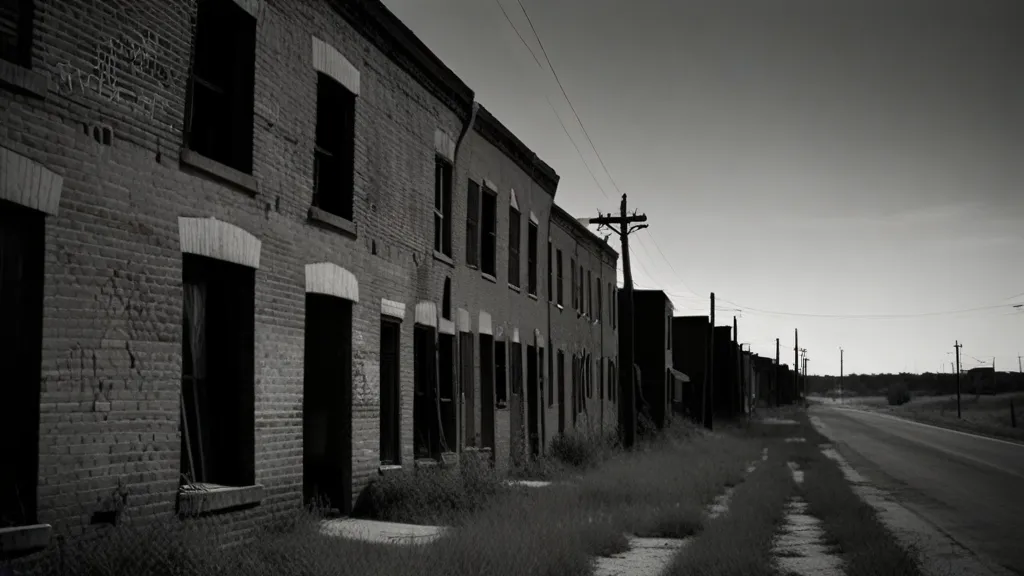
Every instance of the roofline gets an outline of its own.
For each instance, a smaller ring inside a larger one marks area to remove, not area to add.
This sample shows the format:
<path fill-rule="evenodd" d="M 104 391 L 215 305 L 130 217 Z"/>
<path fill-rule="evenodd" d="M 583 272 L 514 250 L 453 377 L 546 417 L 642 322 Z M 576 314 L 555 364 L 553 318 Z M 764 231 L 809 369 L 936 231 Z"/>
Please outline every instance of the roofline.
<path fill-rule="evenodd" d="M 475 93 L 403 23 L 379 0 L 330 0 L 331 7 L 387 57 L 408 73 L 438 99 L 465 121 L 470 118 Z"/>
<path fill-rule="evenodd" d="M 585 225 L 580 222 L 565 210 L 556 204 L 552 204 L 551 213 L 552 218 L 563 220 L 570 225 L 571 230 L 583 235 L 585 239 L 589 240 L 603 250 L 612 256 L 613 260 L 617 262 L 619 253 Z"/>
<path fill-rule="evenodd" d="M 553 168 L 544 162 L 527 146 L 482 105 L 478 104 L 478 111 L 474 127 L 481 136 L 511 159 L 554 199 L 560 178 Z"/>

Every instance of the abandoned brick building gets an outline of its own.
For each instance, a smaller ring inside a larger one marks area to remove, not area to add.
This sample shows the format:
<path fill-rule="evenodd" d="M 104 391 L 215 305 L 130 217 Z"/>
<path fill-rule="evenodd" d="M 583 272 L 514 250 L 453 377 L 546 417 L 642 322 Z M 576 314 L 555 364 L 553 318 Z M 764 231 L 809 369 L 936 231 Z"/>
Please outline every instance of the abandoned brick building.
<path fill-rule="evenodd" d="M 0 425 L 5 441 L 0 476 L 0 527 L 20 527 L 20 541 L 43 547 L 51 529 L 77 536 L 118 507 L 119 487 L 129 488 L 128 514 L 134 518 L 168 517 L 186 511 L 230 511 L 235 526 L 246 527 L 321 495 L 345 513 L 362 487 L 378 474 L 487 448 L 496 466 L 545 447 L 554 434 L 581 420 L 614 428 L 614 388 L 605 385 L 616 371 L 615 251 L 554 204 L 558 176 L 473 99 L 475 94 L 377 0 L 354 2 L 261 0 L 12 0 L 0 12 L 0 359 L 14 384 L 0 387 Z"/>

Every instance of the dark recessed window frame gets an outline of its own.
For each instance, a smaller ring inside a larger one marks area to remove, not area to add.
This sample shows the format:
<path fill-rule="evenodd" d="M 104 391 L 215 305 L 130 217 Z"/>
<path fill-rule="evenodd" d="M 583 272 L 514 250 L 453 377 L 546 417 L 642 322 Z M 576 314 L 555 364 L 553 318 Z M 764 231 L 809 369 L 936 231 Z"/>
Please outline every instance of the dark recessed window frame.
<path fill-rule="evenodd" d="M 251 175 L 253 170 L 254 92 L 256 32 L 256 19 L 232 0 L 204 0 L 199 2 L 196 16 L 194 46 L 187 96 L 184 137 L 186 149 L 242 173 Z"/>

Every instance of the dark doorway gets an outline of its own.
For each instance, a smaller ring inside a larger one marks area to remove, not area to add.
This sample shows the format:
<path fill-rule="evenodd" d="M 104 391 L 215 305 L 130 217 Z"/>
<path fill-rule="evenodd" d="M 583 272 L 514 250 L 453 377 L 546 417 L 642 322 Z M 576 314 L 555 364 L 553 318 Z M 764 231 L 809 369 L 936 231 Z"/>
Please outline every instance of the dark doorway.
<path fill-rule="evenodd" d="M 400 323 L 396 320 L 384 317 L 381 324 L 380 363 L 380 463 L 396 465 L 401 464 L 400 421 L 401 408 L 400 403 Z"/>
<path fill-rule="evenodd" d="M 35 524 L 36 520 L 38 466 L 42 330 L 43 307 L 44 217 L 43 213 L 0 200 L 0 363 L 4 368 L 4 383 L 0 388 L 0 445 L 0 518 L 0 527 Z"/>
<path fill-rule="evenodd" d="M 539 422 L 538 415 L 540 407 L 539 398 L 539 373 L 537 347 L 528 344 L 527 349 L 527 387 L 526 396 L 527 422 L 529 438 L 529 455 L 539 455 Z"/>
<path fill-rule="evenodd" d="M 436 386 L 437 376 L 435 333 L 434 327 L 417 324 L 414 329 L 414 374 L 413 441 L 415 458 L 435 458 L 440 456 L 440 441 L 439 436 L 437 390 Z"/>
<path fill-rule="evenodd" d="M 465 421 L 465 446 L 477 446 L 475 412 L 476 401 L 474 376 L 475 368 L 475 361 L 474 338 L 472 332 L 460 332 L 460 375 L 461 389 L 465 399 L 464 417 Z"/>
<path fill-rule="evenodd" d="M 507 362 L 507 343 L 504 341 L 498 341 L 495 345 L 495 386 L 496 394 L 494 408 L 499 409 L 507 407 L 507 383 L 508 379 Z"/>
<path fill-rule="evenodd" d="M 351 511 L 352 449 L 352 394 L 351 361 L 352 301 L 318 294 L 306 294 L 305 360 L 303 404 L 303 490 L 306 504 L 318 500 L 345 515 Z"/>
<path fill-rule="evenodd" d="M 557 354 L 557 385 L 558 407 L 558 429 L 559 433 L 564 433 L 565 427 L 565 413 L 566 409 L 565 400 L 565 356 L 564 351 L 559 350 Z"/>
<path fill-rule="evenodd" d="M 481 448 L 490 448 L 493 454 L 495 447 L 495 433 L 494 414 L 495 406 L 494 391 L 495 369 L 495 349 L 493 336 L 486 334 L 480 334 L 480 355 L 481 397 L 480 406 L 481 420 L 480 424 L 481 432 Z"/>
<path fill-rule="evenodd" d="M 460 392 L 457 388 L 455 380 L 455 335 L 442 333 L 438 337 L 438 352 L 437 356 L 438 368 L 438 387 L 440 398 L 440 415 L 441 419 L 439 445 L 437 455 L 441 452 L 454 452 L 457 448 L 457 423 L 456 410 L 458 405 L 457 400 Z"/>

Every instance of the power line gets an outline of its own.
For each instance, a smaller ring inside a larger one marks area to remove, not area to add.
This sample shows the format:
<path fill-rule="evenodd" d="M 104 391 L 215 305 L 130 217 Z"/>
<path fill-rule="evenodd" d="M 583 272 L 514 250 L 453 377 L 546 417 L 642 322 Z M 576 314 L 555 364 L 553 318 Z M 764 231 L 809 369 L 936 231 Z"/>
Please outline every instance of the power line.
<path fill-rule="evenodd" d="M 567 127 L 548 96 L 544 95 L 548 104 L 566 135 L 570 141 L 584 165 L 585 168 L 592 178 L 603 196 L 608 200 L 609 197 L 590 166 L 586 160 L 574 139 L 569 132 Z M 521 42 L 528 50 L 540 69 L 543 70 L 544 68 L 531 46 L 527 43 L 510 17 L 499 0 L 495 0 L 506 20 Z"/>
<path fill-rule="evenodd" d="M 957 310 L 939 311 L 921 313 L 903 314 L 819 314 L 792 312 L 770 311 L 747 306 L 719 297 L 721 301 L 726 302 L 745 310 L 755 313 L 770 315 L 781 316 L 845 319 L 886 319 L 913 318 L 950 315 L 988 310 L 992 309 L 1005 308 L 1006 304 L 998 304 Z"/>
<path fill-rule="evenodd" d="M 500 0 L 495 0 L 505 18 L 522 43 L 527 49 L 539 67 L 543 68 L 538 57 L 534 51 L 525 40 L 510 18 L 507 12 L 502 5 Z"/>
<path fill-rule="evenodd" d="M 616 191 L 622 194 L 607 168 L 600 154 L 589 135 L 583 123 L 575 109 L 562 84 L 552 64 L 541 39 L 525 7 L 520 0 L 517 1 L 536 39 L 547 64 L 563 95 L 570 107 L 585 136 L 593 149 L 602 167 Z"/>

